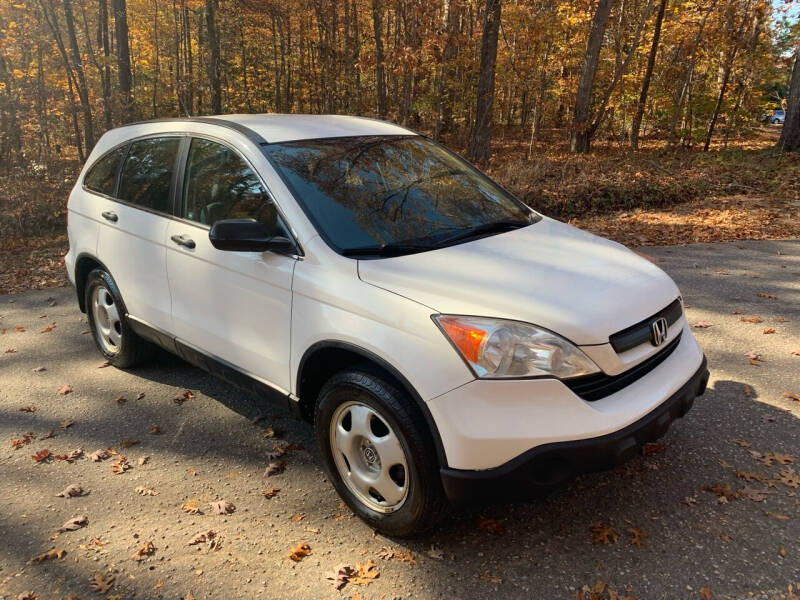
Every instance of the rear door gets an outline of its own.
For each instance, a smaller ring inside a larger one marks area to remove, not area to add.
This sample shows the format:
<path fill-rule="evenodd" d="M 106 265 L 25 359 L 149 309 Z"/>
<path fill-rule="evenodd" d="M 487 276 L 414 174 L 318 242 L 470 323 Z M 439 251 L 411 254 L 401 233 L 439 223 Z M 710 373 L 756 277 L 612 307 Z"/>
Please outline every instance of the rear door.
<path fill-rule="evenodd" d="M 98 257 L 106 266 L 117 283 L 129 314 L 135 318 L 162 330 L 171 331 L 170 296 L 166 273 L 165 233 L 171 217 L 173 181 L 182 135 L 171 135 L 134 140 L 127 148 L 120 170 L 115 198 L 104 197 L 95 207 L 101 224 L 98 242 Z"/>
<path fill-rule="evenodd" d="M 215 221 L 232 218 L 252 218 L 267 223 L 275 221 L 277 209 L 264 184 L 248 161 L 235 148 L 216 140 L 193 136 L 190 142 L 181 175 L 183 182 L 176 202 L 179 218 L 167 225 L 167 269 L 172 300 L 173 332 L 180 341 L 199 351 L 219 359 L 287 394 L 290 387 L 290 333 L 293 273 L 297 258 L 270 252 L 261 253 L 221 251 L 214 248 L 209 241 L 209 228 Z"/>

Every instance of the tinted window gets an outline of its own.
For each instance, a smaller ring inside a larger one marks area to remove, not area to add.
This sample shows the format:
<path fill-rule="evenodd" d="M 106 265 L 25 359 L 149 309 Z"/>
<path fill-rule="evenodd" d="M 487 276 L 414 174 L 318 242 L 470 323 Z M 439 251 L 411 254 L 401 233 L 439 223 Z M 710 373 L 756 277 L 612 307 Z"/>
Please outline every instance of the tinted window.
<path fill-rule="evenodd" d="M 353 137 L 268 144 L 264 147 L 293 189 L 297 199 L 327 239 L 340 250 L 350 250 L 364 247 L 406 243 L 416 243 L 432 246 L 455 233 L 506 221 L 519 222 L 522 226 L 531 222 L 531 211 L 461 159 L 430 140 L 420 137 L 395 137 Z"/>
<path fill-rule="evenodd" d="M 170 200 L 169 195 L 174 165 L 180 143 L 180 137 L 165 137 L 145 139 L 132 143 L 120 177 L 119 198 L 136 205 L 153 210 L 170 213 Z"/>
<path fill-rule="evenodd" d="M 124 157 L 128 147 L 126 145 L 111 152 L 102 158 L 93 165 L 88 172 L 84 180 L 84 184 L 89 189 L 110 196 L 114 196 L 116 185 L 116 177 L 119 164 Z"/>
<path fill-rule="evenodd" d="M 272 201 L 262 186 L 257 176 L 240 155 L 225 145 L 196 137 L 191 143 L 187 164 L 183 200 L 183 214 L 185 218 L 211 226 L 218 220 L 237 218 L 250 218 L 255 219 L 270 227 L 275 227 L 277 213 Z"/>

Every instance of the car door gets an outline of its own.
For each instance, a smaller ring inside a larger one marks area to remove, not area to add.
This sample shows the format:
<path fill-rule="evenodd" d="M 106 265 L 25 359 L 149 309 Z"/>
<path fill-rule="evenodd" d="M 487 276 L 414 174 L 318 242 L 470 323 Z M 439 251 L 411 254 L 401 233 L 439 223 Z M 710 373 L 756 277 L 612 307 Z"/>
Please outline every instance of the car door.
<path fill-rule="evenodd" d="M 94 209 L 101 224 L 98 239 L 97 256 L 105 265 L 117 284 L 129 314 L 136 319 L 168 332 L 171 328 L 171 309 L 166 270 L 165 233 L 171 217 L 173 179 L 182 136 L 173 135 L 147 138 L 134 141 L 127 147 L 118 178 L 115 198 L 101 197 Z"/>
<path fill-rule="evenodd" d="M 277 216 L 276 206 L 256 172 L 237 150 L 219 141 L 193 136 L 186 151 L 179 198 L 176 203 L 181 219 L 173 221 L 167 227 L 167 270 L 172 300 L 173 331 L 179 341 L 287 393 L 290 388 L 290 332 L 293 272 L 296 262 L 295 257 L 273 253 L 222 251 L 214 248 L 209 239 L 210 226 L 217 221 L 229 218 L 249 218 L 274 223 Z"/>

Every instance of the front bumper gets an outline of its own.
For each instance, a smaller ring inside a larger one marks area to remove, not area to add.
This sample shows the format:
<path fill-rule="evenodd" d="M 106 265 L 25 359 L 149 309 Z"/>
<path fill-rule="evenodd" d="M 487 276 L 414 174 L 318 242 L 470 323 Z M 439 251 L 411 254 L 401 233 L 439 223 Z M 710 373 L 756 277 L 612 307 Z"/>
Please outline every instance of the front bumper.
<path fill-rule="evenodd" d="M 599 437 L 551 443 L 538 446 L 497 467 L 478 471 L 443 468 L 441 474 L 444 489 L 450 501 L 455 504 L 529 498 L 552 489 L 578 474 L 610 469 L 632 458 L 643 444 L 660 438 L 674 420 L 683 416 L 691 407 L 695 398 L 705 392 L 709 376 L 706 359 L 703 357 L 700 367 L 684 385 L 648 414 L 622 429 Z"/>

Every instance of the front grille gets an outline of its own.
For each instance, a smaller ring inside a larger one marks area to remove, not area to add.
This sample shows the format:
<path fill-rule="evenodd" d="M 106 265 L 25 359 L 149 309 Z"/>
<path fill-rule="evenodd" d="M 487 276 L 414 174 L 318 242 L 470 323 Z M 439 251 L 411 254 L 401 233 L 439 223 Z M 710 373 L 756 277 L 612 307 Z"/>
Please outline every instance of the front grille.
<path fill-rule="evenodd" d="M 661 364 L 675 349 L 679 343 L 681 338 L 680 334 L 659 352 L 621 374 L 611 376 L 604 373 L 594 374 L 563 381 L 576 395 L 587 401 L 599 400 L 624 388 L 641 378 Z"/>
<path fill-rule="evenodd" d="M 650 340 L 651 334 L 652 323 L 656 320 L 662 317 L 666 319 L 669 326 L 675 323 L 682 315 L 682 308 L 680 299 L 677 299 L 665 308 L 648 318 L 641 321 L 640 322 L 610 336 L 609 340 L 614 350 L 618 353 L 624 352 Z"/>

